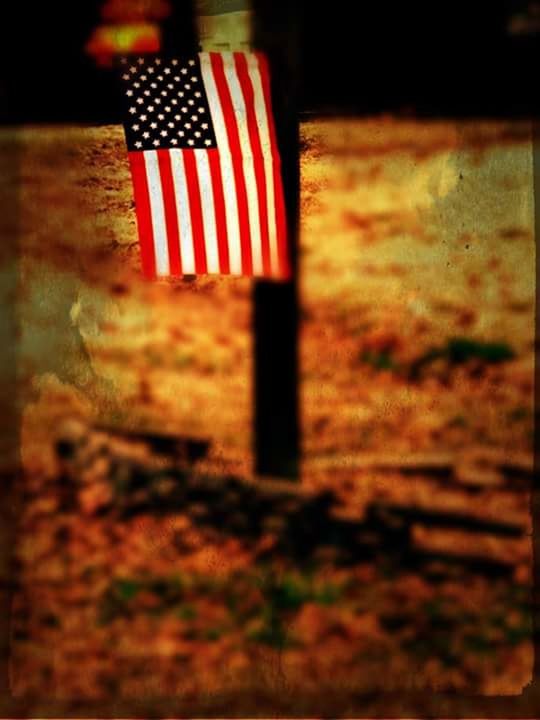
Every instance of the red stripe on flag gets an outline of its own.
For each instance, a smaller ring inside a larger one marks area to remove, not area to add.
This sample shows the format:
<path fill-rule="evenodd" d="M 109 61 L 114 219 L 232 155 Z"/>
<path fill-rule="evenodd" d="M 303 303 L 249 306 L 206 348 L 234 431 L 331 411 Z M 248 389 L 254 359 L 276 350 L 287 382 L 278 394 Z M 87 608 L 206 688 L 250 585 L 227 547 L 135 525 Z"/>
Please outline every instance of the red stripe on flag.
<path fill-rule="evenodd" d="M 229 89 L 224 71 L 223 57 L 217 53 L 209 53 L 213 73 L 224 117 L 234 172 L 237 200 L 242 258 L 242 272 L 246 275 L 253 275 L 253 270 L 247 196 L 245 181 L 243 170 L 242 155 L 236 118 Z"/>
<path fill-rule="evenodd" d="M 255 176 L 256 180 L 261 236 L 261 244 L 263 268 L 264 275 L 271 275 L 270 243 L 269 236 L 266 185 L 266 179 L 263 154 L 255 108 L 254 89 L 249 75 L 246 57 L 243 53 L 234 53 L 235 65 L 237 74 L 245 103 L 249 137 L 252 151 Z"/>
<path fill-rule="evenodd" d="M 215 147 L 207 151 L 208 155 L 213 192 L 219 260 L 220 272 L 226 275 L 230 273 L 229 255 L 225 204 L 221 168 L 218 150 Z"/>
<path fill-rule="evenodd" d="M 195 151 L 191 149 L 183 149 L 183 154 L 186 178 L 186 183 L 188 190 L 193 243 L 195 262 L 195 274 L 206 274 L 207 270 L 204 228 L 202 212 L 200 186 L 195 155 Z"/>
<path fill-rule="evenodd" d="M 281 277 L 289 279 L 291 275 L 290 259 L 288 254 L 287 235 L 287 219 L 284 200 L 282 183 L 279 169 L 279 165 L 273 162 L 273 168 L 275 200 L 275 205 L 277 233 L 278 258 L 279 264 L 279 273 Z"/>
<path fill-rule="evenodd" d="M 275 162 L 280 163 L 280 158 L 272 112 L 271 88 L 270 75 L 266 56 L 262 53 L 254 53 L 257 57 L 265 103 L 266 114 L 269 131 L 272 156 Z"/>
<path fill-rule="evenodd" d="M 156 278 L 154 241 L 147 176 L 143 152 L 128 152 L 134 192 L 135 207 L 138 227 L 142 269 L 144 275 L 148 278 Z"/>
<path fill-rule="evenodd" d="M 172 174 L 171 157 L 169 151 L 160 149 L 157 152 L 161 182 L 167 232 L 167 236 L 170 270 L 170 276 L 181 276 L 182 272 L 180 256 L 180 243 L 178 222 L 175 197 L 175 192 Z"/>
<path fill-rule="evenodd" d="M 256 53 L 260 71 L 271 143 L 273 160 L 273 175 L 275 202 L 279 271 L 281 277 L 289 278 L 291 273 L 290 262 L 287 245 L 287 220 L 281 176 L 281 166 L 272 111 L 270 77 L 266 57 L 261 53 Z"/>

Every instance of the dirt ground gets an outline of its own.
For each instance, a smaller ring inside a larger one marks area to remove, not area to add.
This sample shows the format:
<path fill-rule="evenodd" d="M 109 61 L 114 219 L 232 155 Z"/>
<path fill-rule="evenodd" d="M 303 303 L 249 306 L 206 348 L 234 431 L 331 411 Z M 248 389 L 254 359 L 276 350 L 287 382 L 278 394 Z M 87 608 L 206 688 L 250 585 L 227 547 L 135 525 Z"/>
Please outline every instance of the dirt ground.
<path fill-rule="evenodd" d="M 18 538 L 20 589 L 15 600 L 11 671 L 14 693 L 67 697 L 181 693 L 194 697 L 228 688 L 263 687 L 302 693 L 326 685 L 364 691 L 414 689 L 457 690 L 492 695 L 518 694 L 530 682 L 533 658 L 530 623 L 531 524 L 528 489 L 502 485 L 491 461 L 481 470 L 474 455 L 532 465 L 533 425 L 535 258 L 531 136 L 527 123 L 376 120 L 311 121 L 302 125 L 300 275 L 300 391 L 303 441 L 302 484 L 309 488 L 332 487 L 355 512 L 376 499 L 514 522 L 525 532 L 517 541 L 415 527 L 419 542 L 506 558 L 514 568 L 509 580 L 465 574 L 438 581 L 390 563 L 361 562 L 345 569 L 326 562 L 307 570 L 282 559 L 271 568 L 259 562 L 259 549 L 231 536 L 197 529 L 188 514 L 142 515 L 123 522 L 107 510 L 112 500 L 102 482 L 78 489 L 78 510 L 62 510 L 53 442 L 61 422 L 71 417 L 133 429 L 179 433 L 213 440 L 205 468 L 251 476 L 252 283 L 249 279 L 207 277 L 173 283 L 148 283 L 140 277 L 134 210 L 121 127 L 25 128 L 19 133 L 21 206 L 19 314 L 21 329 L 18 371 L 23 406 L 21 451 L 25 473 L 24 500 Z M 421 469 L 434 456 L 448 458 L 456 481 L 440 482 Z M 384 470 L 364 463 L 367 456 L 392 460 Z M 412 472 L 403 473 L 403 462 L 419 460 Z M 467 486 L 472 466 L 474 491 Z"/>

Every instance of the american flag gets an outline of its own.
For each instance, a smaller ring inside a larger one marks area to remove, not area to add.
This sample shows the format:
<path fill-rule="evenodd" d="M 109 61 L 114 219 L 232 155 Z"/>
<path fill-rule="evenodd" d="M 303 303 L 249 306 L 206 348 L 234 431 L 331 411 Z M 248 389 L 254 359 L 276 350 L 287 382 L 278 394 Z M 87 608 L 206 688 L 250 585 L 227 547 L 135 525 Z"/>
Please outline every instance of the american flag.
<path fill-rule="evenodd" d="M 282 278 L 289 277 L 285 213 L 279 156 L 271 108 L 269 71 L 263 54 L 242 52 L 202 53 L 189 59 L 149 57 L 122 59 L 121 72 L 125 102 L 125 130 L 133 184 L 143 272 L 148 277 L 171 277 L 189 274 L 224 274 Z"/>

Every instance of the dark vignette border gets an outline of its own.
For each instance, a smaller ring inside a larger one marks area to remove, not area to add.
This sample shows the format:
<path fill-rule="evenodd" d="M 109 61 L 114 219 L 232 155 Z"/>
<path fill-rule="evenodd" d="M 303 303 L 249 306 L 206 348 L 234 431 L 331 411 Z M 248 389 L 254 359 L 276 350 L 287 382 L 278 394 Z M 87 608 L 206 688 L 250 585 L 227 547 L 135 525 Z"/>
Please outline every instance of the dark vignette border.
<path fill-rule="evenodd" d="M 0 718 L 150 718 L 173 717 L 209 718 L 332 717 L 367 718 L 443 717 L 464 718 L 500 718 L 534 720 L 540 716 L 540 642 L 540 599 L 539 582 L 540 560 L 540 498 L 538 488 L 534 488 L 531 505 L 534 533 L 534 579 L 533 602 L 535 657 L 533 680 L 520 696 L 482 697 L 443 693 L 379 693 L 360 695 L 350 688 L 334 687 L 333 691 L 316 694 L 296 694 L 291 688 L 235 694 L 225 692 L 191 700 L 180 698 L 119 699 L 105 703 L 88 702 L 84 700 L 60 702 L 28 697 L 22 701 L 12 697 L 9 688 L 9 656 L 10 610 L 14 579 L 12 553 L 16 530 L 17 508 L 16 490 L 20 467 L 20 416 L 19 399 L 13 394 L 2 398 L 3 428 L 9 429 L 0 440 L 4 471 L 1 478 L 4 490 L 0 511 Z M 18 258 L 19 183 L 1 183 L 1 236 L 0 255 L 8 261 L 9 273 L 4 276 L 5 290 L 13 302 L 2 305 L 0 319 L 0 339 L 3 350 L 0 362 L 5 387 L 14 387 L 17 376 L 17 343 L 19 327 L 16 298 L 19 277 Z M 257 26 L 255 34 L 257 45 L 268 52 L 273 68 L 275 108 L 284 109 L 283 96 L 275 88 L 287 87 L 293 95 L 301 75 L 297 54 L 295 17 L 301 0 L 290 1 L 279 15 L 272 0 L 255 0 Z M 3 135 L 0 141 L 1 156 L 0 179 L 18 178 L 20 150 L 17 128 L 12 128 L 10 142 Z M 294 187 L 295 162 L 291 157 L 294 145 L 294 121 L 290 115 L 278 123 L 280 147 L 292 174 L 286 182 L 289 188 Z M 540 119 L 533 122 L 533 154 L 535 205 L 535 235 L 540 237 Z M 539 410 L 540 367 L 535 362 L 535 477 L 538 472 L 540 455 Z M 540 326 L 540 301 L 538 290 L 540 258 L 536 253 L 536 339 Z M 288 197 L 288 211 L 294 211 L 295 203 L 291 193 Z M 294 107 L 294 97 L 289 96 L 288 107 Z M 292 69 L 296 74 L 295 78 L 284 75 Z"/>

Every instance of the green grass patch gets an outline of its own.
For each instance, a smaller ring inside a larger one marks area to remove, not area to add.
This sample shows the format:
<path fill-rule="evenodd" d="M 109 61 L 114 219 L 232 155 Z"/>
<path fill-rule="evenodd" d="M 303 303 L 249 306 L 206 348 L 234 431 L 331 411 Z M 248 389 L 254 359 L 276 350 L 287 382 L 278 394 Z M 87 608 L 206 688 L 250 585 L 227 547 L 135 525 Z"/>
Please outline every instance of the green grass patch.
<path fill-rule="evenodd" d="M 486 655 L 493 651 L 494 647 L 493 642 L 489 640 L 483 635 L 477 633 L 464 635 L 463 644 L 465 650 L 475 654 Z"/>
<path fill-rule="evenodd" d="M 449 368 L 474 361 L 486 364 L 499 364 L 515 358 L 515 353 L 508 343 L 502 342 L 485 342 L 463 337 L 456 337 L 448 340 L 444 346 L 430 348 L 411 363 L 409 369 L 409 379 L 418 379 L 426 368 L 436 361 L 442 360 L 446 362 Z"/>
<path fill-rule="evenodd" d="M 259 627 L 248 634 L 247 639 L 273 647 L 288 647 L 295 644 L 287 629 L 287 625 L 292 616 L 298 612 L 304 604 L 310 602 L 322 605 L 329 606 L 341 600 L 344 588 L 340 585 L 328 582 L 318 585 L 311 572 L 300 574 L 290 573 L 277 577 L 269 571 L 260 576 L 257 583 L 262 596 L 262 606 L 253 614 L 259 617 Z"/>
<path fill-rule="evenodd" d="M 389 351 L 383 351 L 379 352 L 371 351 L 364 351 L 359 358 L 361 362 L 370 366 L 379 371 L 395 371 L 399 370 L 399 366 Z"/>
<path fill-rule="evenodd" d="M 197 616 L 197 609 L 193 605 L 189 604 L 183 604 L 176 609 L 175 613 L 178 618 L 185 621 L 189 621 L 195 619 Z"/>
<path fill-rule="evenodd" d="M 142 583 L 128 579 L 121 579 L 119 580 L 115 580 L 111 589 L 112 593 L 116 594 L 120 599 L 127 602 L 134 598 L 143 588 Z"/>
<path fill-rule="evenodd" d="M 488 364 L 494 364 L 504 362 L 515 358 L 515 353 L 507 343 L 501 342 L 482 342 L 462 337 L 458 338 L 450 339 L 447 343 L 445 351 L 451 364 L 462 364 L 474 359 L 480 360 Z"/>
<path fill-rule="evenodd" d="M 464 415 L 458 414 L 449 420 L 448 427 L 453 428 L 464 428 L 468 427 L 468 423 L 467 419 Z"/>
<path fill-rule="evenodd" d="M 520 422 L 528 420 L 531 418 L 531 414 L 530 410 L 526 407 L 519 406 L 515 408 L 507 413 L 507 417 L 509 422 Z"/>
<path fill-rule="evenodd" d="M 175 355 L 174 360 L 174 367 L 180 370 L 185 369 L 191 366 L 194 361 L 194 357 L 192 353 L 180 352 Z"/>
<path fill-rule="evenodd" d="M 298 646 L 298 642 L 294 638 L 288 631 L 283 623 L 269 623 L 265 622 L 258 628 L 249 632 L 247 636 L 248 640 L 268 646 L 277 649 L 284 649 Z"/>
<path fill-rule="evenodd" d="M 466 337 L 449 338 L 444 345 L 431 347 L 407 365 L 400 363 L 394 356 L 391 350 L 386 349 L 378 351 L 372 350 L 364 350 L 361 354 L 359 359 L 361 363 L 368 365 L 378 371 L 388 371 L 406 375 L 411 379 L 418 379 L 424 371 L 436 362 L 442 362 L 448 370 L 454 367 L 468 363 L 473 362 L 489 365 L 502 363 L 514 359 L 516 354 L 509 344 L 505 342 L 486 342 Z M 455 425 L 460 426 L 459 418 Z"/>
<path fill-rule="evenodd" d="M 517 627 L 508 627 L 504 628 L 504 634 L 507 641 L 510 645 L 515 646 L 532 639 L 532 624 L 526 623 Z"/>
<path fill-rule="evenodd" d="M 118 617 L 129 616 L 133 613 L 138 596 L 142 592 L 149 593 L 156 596 L 157 601 L 154 606 L 147 608 L 144 612 L 153 615 L 158 615 L 170 608 L 176 607 L 183 598 L 184 591 L 182 580 L 177 576 L 170 578 L 145 578 L 141 579 L 125 578 L 115 578 L 103 596 L 100 605 L 98 623 L 106 624 Z"/>

